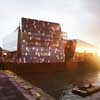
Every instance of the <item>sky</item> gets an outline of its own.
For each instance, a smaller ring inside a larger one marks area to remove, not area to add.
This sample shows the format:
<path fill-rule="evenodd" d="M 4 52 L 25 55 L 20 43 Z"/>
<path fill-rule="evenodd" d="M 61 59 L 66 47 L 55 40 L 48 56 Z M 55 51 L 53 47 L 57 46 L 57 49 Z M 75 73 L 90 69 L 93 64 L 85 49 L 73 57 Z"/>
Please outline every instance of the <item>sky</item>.
<path fill-rule="evenodd" d="M 60 23 L 62 31 L 67 32 L 68 34 L 68 38 L 73 39 L 80 39 L 95 45 L 99 46 L 100 42 L 100 4 L 100 0 L 0 0 L 0 46 L 2 46 L 2 40 L 5 39 L 4 37 L 9 35 L 11 33 L 18 27 L 21 20 L 21 17 L 44 20 L 44 21 L 48 21 Z"/>

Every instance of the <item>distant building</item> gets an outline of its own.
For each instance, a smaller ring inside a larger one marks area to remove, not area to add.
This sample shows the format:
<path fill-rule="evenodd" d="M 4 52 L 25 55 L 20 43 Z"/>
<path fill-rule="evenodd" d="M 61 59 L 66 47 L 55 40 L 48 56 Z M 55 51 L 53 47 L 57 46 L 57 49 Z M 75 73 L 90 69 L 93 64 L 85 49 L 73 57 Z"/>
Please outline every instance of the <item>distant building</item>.
<path fill-rule="evenodd" d="M 83 52 L 88 53 L 97 53 L 98 48 L 95 46 L 91 44 L 81 40 L 77 39 L 76 42 L 77 40 L 76 52 L 85 53 Z"/>
<path fill-rule="evenodd" d="M 0 46 L 0 58 L 2 55 L 2 48 Z"/>
<path fill-rule="evenodd" d="M 77 39 L 76 39 L 72 41 L 76 41 L 76 47 L 74 55 L 72 60 L 78 62 L 82 61 L 87 60 L 92 57 L 92 58 L 96 56 L 97 56 L 98 51 L 97 53 L 98 49 L 96 46 L 95 46 L 91 44 L 81 40 Z"/>

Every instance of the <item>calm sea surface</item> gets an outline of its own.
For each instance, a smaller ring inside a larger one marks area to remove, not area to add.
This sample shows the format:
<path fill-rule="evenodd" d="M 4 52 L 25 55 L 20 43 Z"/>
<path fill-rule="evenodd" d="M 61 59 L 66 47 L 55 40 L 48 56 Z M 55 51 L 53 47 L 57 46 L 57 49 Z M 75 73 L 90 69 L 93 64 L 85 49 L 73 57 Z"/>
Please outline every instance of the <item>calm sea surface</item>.
<path fill-rule="evenodd" d="M 30 72 L 28 73 L 24 73 L 24 76 L 22 76 L 36 86 L 41 88 L 50 95 L 56 98 L 56 100 L 100 100 L 100 92 L 98 92 L 86 97 L 82 97 L 74 94 L 71 92 L 73 88 L 75 85 L 80 86 L 86 84 L 92 83 L 92 84 L 100 86 L 100 68 L 95 70 L 94 69 L 100 66 L 96 66 L 96 63 L 89 64 L 87 63 L 82 63 L 78 65 L 77 68 L 75 66 L 71 66 L 69 67 L 73 69 L 69 69 L 69 70 L 63 67 L 64 69 L 60 71 L 49 73 L 51 74 L 45 73 L 34 73 Z"/>
<path fill-rule="evenodd" d="M 71 92 L 73 87 L 74 87 L 73 84 L 77 84 L 78 86 L 90 83 L 92 83 L 92 84 L 100 86 L 100 72 L 91 72 L 87 73 L 87 74 L 83 76 L 79 76 L 75 77 L 76 78 L 72 81 L 71 82 L 68 86 L 67 84 L 67 86 L 64 90 L 64 87 L 63 89 L 59 91 L 59 95 L 61 96 L 56 97 L 60 100 L 100 100 L 100 92 L 98 92 L 86 97 L 82 97 L 74 94 Z"/>
<path fill-rule="evenodd" d="M 31 79 L 31 82 L 35 84 L 37 86 L 41 88 L 46 92 L 57 99 L 58 100 L 100 100 L 100 92 L 94 93 L 93 95 L 85 97 L 84 98 L 80 96 L 76 95 L 71 92 L 73 87 L 76 85 L 79 86 L 84 85 L 89 83 L 93 83 L 92 84 L 100 86 L 100 71 L 89 71 L 83 72 L 85 71 L 80 71 L 76 73 L 72 72 L 61 72 L 57 73 L 59 72 L 52 73 L 52 77 L 48 77 L 47 79 L 35 79 L 32 81 Z M 40 77 L 42 75 L 41 73 Z"/>

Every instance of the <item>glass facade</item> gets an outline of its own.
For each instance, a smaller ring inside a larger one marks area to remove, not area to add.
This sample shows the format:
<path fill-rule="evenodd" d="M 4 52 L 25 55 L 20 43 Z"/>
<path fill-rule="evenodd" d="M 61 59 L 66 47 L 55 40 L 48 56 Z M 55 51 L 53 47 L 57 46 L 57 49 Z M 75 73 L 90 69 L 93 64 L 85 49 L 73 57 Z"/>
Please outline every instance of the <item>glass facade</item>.
<path fill-rule="evenodd" d="M 22 18 L 22 23 L 21 32 L 21 36 L 20 34 L 21 39 L 20 44 L 19 44 L 21 48 L 20 51 L 21 49 L 21 54 L 23 62 L 29 62 L 33 63 L 38 62 L 36 63 L 41 63 L 46 62 L 44 63 L 49 63 L 64 62 L 64 50 L 65 49 L 61 48 L 60 44 L 61 40 L 61 29 L 59 24 L 58 23 L 54 23 L 42 21 L 30 19 Z"/>

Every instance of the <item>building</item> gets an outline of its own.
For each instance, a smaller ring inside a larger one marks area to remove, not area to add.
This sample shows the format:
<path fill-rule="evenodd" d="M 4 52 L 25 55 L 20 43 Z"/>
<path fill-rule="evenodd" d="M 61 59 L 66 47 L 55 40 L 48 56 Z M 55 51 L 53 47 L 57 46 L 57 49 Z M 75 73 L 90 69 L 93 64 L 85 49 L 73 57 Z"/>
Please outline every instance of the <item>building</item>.
<path fill-rule="evenodd" d="M 81 40 L 75 39 L 71 40 L 67 40 L 67 34 L 66 32 L 62 32 L 61 29 L 60 24 L 51 22 L 44 21 L 31 19 L 27 18 L 22 18 L 21 21 L 20 26 L 12 33 L 6 37 L 4 38 L 3 45 L 4 49 L 5 49 L 10 52 L 8 54 L 9 60 L 7 61 L 15 61 L 21 63 L 60 63 L 68 61 L 74 58 L 75 59 L 80 57 L 80 55 L 88 54 L 93 55 L 97 53 L 97 48 L 94 46 Z"/>

